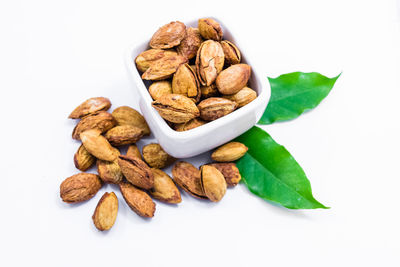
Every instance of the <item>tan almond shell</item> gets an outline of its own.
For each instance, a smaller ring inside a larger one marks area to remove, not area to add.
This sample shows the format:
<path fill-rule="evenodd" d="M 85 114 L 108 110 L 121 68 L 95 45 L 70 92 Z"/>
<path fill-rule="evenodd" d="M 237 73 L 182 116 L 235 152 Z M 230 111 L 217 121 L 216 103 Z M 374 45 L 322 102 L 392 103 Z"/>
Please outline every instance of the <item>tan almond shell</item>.
<path fill-rule="evenodd" d="M 173 181 L 170 176 L 161 170 L 159 169 L 154 168 L 150 169 L 152 170 L 154 178 L 154 186 L 153 188 L 149 190 L 149 194 L 154 198 L 164 202 L 172 204 L 176 204 L 181 202 L 181 195 L 178 189 Z"/>
<path fill-rule="evenodd" d="M 216 41 L 220 41 L 222 39 L 223 35 L 222 29 L 219 23 L 213 19 L 209 18 L 198 19 L 198 26 L 201 36 L 205 39 L 211 39 Z"/>
<path fill-rule="evenodd" d="M 206 197 L 202 188 L 201 184 L 201 180 L 200 171 L 194 166 L 188 162 L 180 161 L 175 164 L 172 170 L 172 175 L 175 183 L 185 191 L 196 198 L 205 199 Z"/>
<path fill-rule="evenodd" d="M 117 217 L 118 211 L 118 199 L 114 192 L 108 193 L 106 191 L 99 201 L 92 217 L 93 222 L 95 226 L 98 230 L 103 231 L 111 229 L 115 222 Z"/>
<path fill-rule="evenodd" d="M 101 133 L 103 133 L 114 127 L 116 124 L 116 122 L 113 116 L 109 113 L 105 111 L 99 111 L 99 112 L 83 117 L 76 126 L 73 131 L 72 136 L 73 139 L 80 140 L 80 134 L 85 131 L 91 129 L 97 129 L 101 131 Z"/>
<path fill-rule="evenodd" d="M 159 28 L 154 34 L 151 39 L 149 44 L 151 48 L 166 49 L 171 48 L 175 46 L 179 45 L 186 35 L 186 27 L 184 23 L 178 21 L 174 21 L 167 24 Z"/>
<path fill-rule="evenodd" d="M 197 76 L 202 86 L 208 86 L 212 84 L 216 79 L 218 75 L 222 70 L 224 65 L 224 55 L 222 47 L 220 43 L 212 40 L 208 40 L 203 42 L 198 50 L 196 58 L 196 66 Z"/>
<path fill-rule="evenodd" d="M 180 45 L 176 47 L 178 53 L 183 56 L 190 60 L 196 56 L 198 48 L 199 48 L 202 42 L 202 38 L 198 29 L 199 28 L 195 28 L 190 27 L 186 28 L 186 34 L 185 38 L 181 41 Z"/>
<path fill-rule="evenodd" d="M 220 42 L 223 49 L 225 57 L 225 63 L 226 65 L 230 65 L 239 64 L 241 61 L 241 54 L 239 50 L 232 42 L 225 40 Z"/>
<path fill-rule="evenodd" d="M 160 59 L 165 56 L 166 57 L 172 57 L 177 55 L 176 51 L 157 49 L 150 49 L 141 53 L 136 57 L 135 61 L 137 69 L 141 72 L 145 72 L 154 62 Z"/>
<path fill-rule="evenodd" d="M 147 80 L 162 80 L 170 78 L 176 71 L 180 65 L 186 63 L 187 59 L 183 56 L 179 55 L 175 52 L 175 54 L 171 54 L 165 55 L 159 59 L 153 62 L 150 66 L 142 75 L 142 79 Z"/>
<path fill-rule="evenodd" d="M 75 108 L 69 116 L 69 118 L 74 119 L 78 119 L 83 117 L 87 115 L 95 113 L 99 111 L 104 111 L 108 110 L 111 106 L 111 103 L 109 99 L 104 97 L 96 97 L 88 99 Z"/>
<path fill-rule="evenodd" d="M 80 137 L 85 148 L 88 152 L 98 159 L 109 161 L 113 161 L 117 158 L 120 153 L 117 149 L 111 146 L 111 145 L 105 137 L 101 135 L 101 131 L 97 129 L 91 129 L 81 133 Z"/>
<path fill-rule="evenodd" d="M 135 157 L 129 157 L 121 155 L 118 160 L 118 163 L 121 169 L 123 174 L 128 181 L 132 184 L 140 188 L 148 190 L 153 187 L 154 183 L 154 178 L 150 168 L 148 167 L 146 163 L 139 158 Z"/>
<path fill-rule="evenodd" d="M 129 183 L 120 183 L 119 186 L 121 192 L 126 202 L 131 209 L 140 216 L 145 217 L 153 217 L 156 209 L 155 204 L 149 195 L 143 191 L 137 188 Z"/>
<path fill-rule="evenodd" d="M 222 71 L 218 76 L 216 80 L 216 84 L 218 89 L 221 94 L 229 95 L 237 93 L 241 89 L 246 86 L 251 74 L 251 67 L 246 64 L 235 64 Z"/>
<path fill-rule="evenodd" d="M 145 145 L 142 149 L 142 153 L 144 161 L 151 167 L 154 168 L 161 169 L 166 167 L 172 164 L 176 159 L 171 156 L 164 151 L 160 145 L 155 143 Z"/>
<path fill-rule="evenodd" d="M 203 190 L 205 194 L 211 201 L 216 202 L 220 201 L 223 197 L 225 195 L 227 188 L 227 184 L 224 177 L 220 171 L 214 167 L 209 165 L 203 165 L 201 168 L 201 183 Z"/>
<path fill-rule="evenodd" d="M 110 143 L 115 146 L 120 146 L 135 143 L 141 139 L 143 135 L 143 129 L 130 125 L 120 125 L 122 126 L 117 126 L 111 129 L 106 132 L 105 136 Z"/>
<path fill-rule="evenodd" d="M 204 120 L 208 121 L 212 121 L 224 116 L 232 112 L 236 109 L 237 104 L 234 102 L 224 98 L 216 97 L 212 97 L 201 101 L 198 105 L 198 108 L 200 112 L 200 117 Z"/>
<path fill-rule="evenodd" d="M 200 115 L 200 113 L 198 109 L 191 99 L 182 95 L 176 94 L 163 95 L 160 99 L 153 102 L 152 105 L 159 113 L 161 117 L 168 121 L 175 123 L 183 123 L 188 121 Z"/>
<path fill-rule="evenodd" d="M 251 102 L 257 98 L 257 92 L 250 88 L 245 86 L 245 87 L 240 90 L 235 94 L 231 95 L 224 95 L 223 97 L 232 101 L 236 102 L 238 107 L 239 108 L 244 106 Z"/>
<path fill-rule="evenodd" d="M 136 110 L 130 107 L 126 106 L 122 106 L 117 108 L 112 112 L 112 116 L 114 117 L 116 121 L 118 126 L 127 125 L 135 126 L 143 130 L 143 135 L 147 135 L 146 136 L 150 134 L 150 129 L 147 123 L 142 115 Z"/>
<path fill-rule="evenodd" d="M 169 81 L 155 81 L 157 82 L 153 82 L 149 87 L 149 93 L 153 99 L 153 100 L 157 100 L 164 95 L 171 94 L 172 94 L 172 83 Z"/>
<path fill-rule="evenodd" d="M 131 157 L 133 156 L 138 158 L 141 159 L 142 159 L 142 155 L 141 155 L 140 151 L 136 145 L 137 144 L 133 144 L 129 146 L 126 153 L 126 156 Z"/>
<path fill-rule="evenodd" d="M 80 202 L 85 201 L 91 198 L 98 192 L 102 185 L 102 183 L 98 175 L 89 173 L 79 173 L 67 178 L 61 183 L 60 188 L 60 196 L 64 202 L 71 203 L 76 203 Z"/>
<path fill-rule="evenodd" d="M 238 168 L 237 168 L 235 163 L 229 162 L 231 163 L 214 163 L 206 164 L 212 166 L 219 170 L 223 175 L 225 179 L 228 186 L 228 187 L 232 187 L 237 185 L 240 181 L 241 180 L 241 176 Z"/>
<path fill-rule="evenodd" d="M 173 128 L 177 131 L 182 132 L 180 131 L 185 131 L 193 129 L 203 125 L 207 122 L 199 118 L 195 118 L 185 123 L 175 124 L 174 124 Z"/>
<path fill-rule="evenodd" d="M 220 94 L 214 82 L 212 85 L 208 86 L 201 86 L 201 97 L 204 99 L 211 97 L 218 97 Z"/>
<path fill-rule="evenodd" d="M 96 158 L 87 151 L 83 145 L 84 144 L 81 144 L 74 156 L 74 164 L 76 168 L 82 171 L 85 171 L 91 167 L 92 167 L 96 160 Z"/>
<path fill-rule="evenodd" d="M 120 184 L 123 180 L 124 176 L 120 167 L 117 160 L 113 161 L 111 161 L 97 160 L 97 170 L 101 180 L 107 183 Z"/>
<path fill-rule="evenodd" d="M 192 99 L 196 102 L 198 102 L 201 96 L 200 84 L 197 78 L 195 71 L 191 68 L 189 64 L 182 64 L 177 70 L 173 77 L 172 82 L 172 92 L 175 94 L 181 94 Z"/>
<path fill-rule="evenodd" d="M 248 148 L 243 144 L 239 142 L 230 142 L 218 148 L 212 153 L 211 157 L 214 161 L 221 162 L 231 162 L 237 160 L 243 156 L 245 155 L 248 150 Z"/>

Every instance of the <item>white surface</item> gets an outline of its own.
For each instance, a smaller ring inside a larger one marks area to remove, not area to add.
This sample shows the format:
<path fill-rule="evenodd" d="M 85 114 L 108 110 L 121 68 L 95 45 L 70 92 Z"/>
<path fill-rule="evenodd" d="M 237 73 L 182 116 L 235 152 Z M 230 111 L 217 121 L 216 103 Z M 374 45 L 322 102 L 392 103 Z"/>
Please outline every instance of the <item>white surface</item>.
<path fill-rule="evenodd" d="M 2 99 L 1 166 L 0 266 L 347 266 L 399 266 L 400 233 L 399 198 L 400 177 L 399 170 L 400 129 L 399 120 L 400 72 L 399 7 L 395 1 L 334 1 L 201 1 L 200 5 L 186 2 L 112 1 L 0 1 L 1 48 L 0 53 L 0 84 Z M 318 108 L 294 121 L 265 127 L 272 136 L 292 153 L 308 175 L 316 198 L 331 209 L 327 210 L 293 211 L 274 206 L 253 196 L 242 185 L 229 191 L 219 204 L 198 201 L 184 194 L 182 203 L 175 208 L 158 202 L 156 214 L 152 220 L 141 219 L 127 208 L 118 191 L 120 209 L 115 226 L 107 233 L 100 233 L 93 227 L 91 216 L 98 200 L 105 191 L 117 190 L 114 186 L 106 186 L 92 200 L 77 206 L 70 206 L 60 202 L 58 188 L 63 179 L 75 173 L 72 157 L 79 144 L 69 138 L 75 122 L 66 118 L 73 108 L 87 98 L 95 96 L 111 97 L 114 107 L 125 105 L 137 106 L 137 101 L 124 69 L 123 52 L 129 44 L 142 39 L 161 25 L 172 20 L 187 20 L 209 14 L 222 17 L 227 25 L 236 24 L 236 36 L 244 40 L 243 50 L 254 55 L 268 67 L 265 74 L 273 77 L 292 71 L 318 71 L 331 77 L 343 72 L 332 92 Z"/>
<path fill-rule="evenodd" d="M 258 93 L 257 98 L 247 105 L 226 116 L 189 131 L 179 132 L 173 130 L 151 105 L 152 99 L 148 91 L 134 62 L 137 56 L 145 50 L 149 49 L 148 43 L 153 33 L 149 33 L 145 41 L 138 41 L 129 48 L 125 56 L 125 63 L 127 67 L 128 74 L 134 84 L 135 94 L 140 97 L 139 104 L 141 110 L 154 136 L 167 153 L 176 158 L 181 158 L 192 157 L 211 150 L 230 141 L 246 131 L 259 121 L 265 109 L 270 97 L 270 86 L 268 81 L 264 75 L 264 68 L 260 61 L 248 57 L 246 51 L 242 51 L 242 62 L 251 65 L 252 69 L 252 73 L 249 82 L 249 86 Z M 229 27 L 220 22 L 221 26 L 224 30 L 224 39 L 234 42 L 240 50 L 241 46 L 240 38 L 234 38 L 234 27 Z M 186 26 L 197 27 L 197 20 L 184 21 Z M 222 20 L 218 17 L 212 17 L 218 21 Z"/>

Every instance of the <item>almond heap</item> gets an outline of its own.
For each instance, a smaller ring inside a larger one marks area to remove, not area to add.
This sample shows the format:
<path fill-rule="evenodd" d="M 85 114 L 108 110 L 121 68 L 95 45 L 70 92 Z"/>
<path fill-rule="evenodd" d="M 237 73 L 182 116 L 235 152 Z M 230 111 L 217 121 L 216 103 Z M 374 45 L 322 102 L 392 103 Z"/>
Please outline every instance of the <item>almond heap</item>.
<path fill-rule="evenodd" d="M 136 144 L 143 138 L 150 135 L 150 129 L 143 116 L 136 110 L 127 106 L 120 106 L 110 113 L 111 101 L 103 97 L 94 97 L 85 101 L 73 110 L 69 118 L 79 120 L 72 133 L 72 138 L 82 142 L 73 158 L 75 166 L 80 172 L 65 179 L 60 186 L 60 196 L 63 201 L 70 204 L 82 202 L 93 198 L 105 183 L 117 184 L 122 197 L 130 208 L 140 216 L 150 218 L 154 216 L 156 205 L 152 198 L 170 204 L 179 204 L 182 200 L 179 187 L 193 197 L 218 203 L 224 196 L 228 187 L 236 186 L 241 181 L 241 176 L 234 162 L 246 154 L 247 146 L 237 142 L 230 142 L 215 150 L 210 157 L 214 162 L 203 165 L 198 168 L 185 161 L 178 161 L 172 168 L 172 179 L 163 169 L 176 162 L 157 142 L 144 145 L 141 152 Z M 251 102 L 257 97 L 257 93 L 247 85 L 252 71 L 249 65 L 241 63 L 240 50 L 231 42 L 223 39 L 223 32 L 218 22 L 212 19 L 199 19 L 198 28 L 187 28 L 182 22 L 172 22 L 160 28 L 153 36 L 149 44 L 151 48 L 137 56 L 136 63 L 138 70 L 143 72 L 142 79 L 154 81 L 149 87 L 149 93 L 154 100 L 151 104 L 167 122 L 177 131 L 185 131 L 190 130 L 222 117 Z M 92 219 L 97 230 L 103 231 L 111 229 L 116 221 L 119 205 L 118 196 L 113 192 L 105 192 L 97 204 Z M 96 164 L 97 174 L 84 172 L 91 169 Z M 123 156 L 121 151 L 127 151 Z"/>
<path fill-rule="evenodd" d="M 218 22 L 210 18 L 203 18 L 198 20 L 198 28 L 187 27 L 181 22 L 175 21 L 163 26 L 156 31 L 149 42 L 149 49 L 139 54 L 135 60 L 137 68 L 142 74 L 142 79 L 152 82 L 148 89 L 153 100 L 152 105 L 175 131 L 187 131 L 198 127 L 229 114 L 253 101 L 257 96 L 257 92 L 250 88 L 248 84 L 251 74 L 251 66 L 241 63 L 242 59 L 240 50 L 231 41 L 223 39 L 223 30 Z"/>

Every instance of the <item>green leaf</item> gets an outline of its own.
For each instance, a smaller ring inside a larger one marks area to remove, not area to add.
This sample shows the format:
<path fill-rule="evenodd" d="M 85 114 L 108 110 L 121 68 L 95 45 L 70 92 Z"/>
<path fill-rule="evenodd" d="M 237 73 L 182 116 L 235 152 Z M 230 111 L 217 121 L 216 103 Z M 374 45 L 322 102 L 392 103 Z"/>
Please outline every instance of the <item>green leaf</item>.
<path fill-rule="evenodd" d="M 278 203 L 285 207 L 292 209 L 306 209 L 327 208 L 313 197 L 310 183 L 301 167 L 285 148 L 274 141 L 269 134 L 257 127 L 253 127 L 248 131 L 237 138 L 236 141 L 243 143 L 249 148 L 248 152 L 240 159 L 236 163 L 242 176 L 242 179 L 250 191 L 254 194 L 266 200 Z"/>
<path fill-rule="evenodd" d="M 314 108 L 328 95 L 340 75 L 333 78 L 329 78 L 320 74 L 315 72 L 310 73 L 294 72 L 292 73 L 284 74 L 276 78 L 268 78 L 271 86 L 271 97 L 267 107 L 258 124 L 272 124 L 273 122 L 290 120 L 296 118 L 304 112 Z"/>

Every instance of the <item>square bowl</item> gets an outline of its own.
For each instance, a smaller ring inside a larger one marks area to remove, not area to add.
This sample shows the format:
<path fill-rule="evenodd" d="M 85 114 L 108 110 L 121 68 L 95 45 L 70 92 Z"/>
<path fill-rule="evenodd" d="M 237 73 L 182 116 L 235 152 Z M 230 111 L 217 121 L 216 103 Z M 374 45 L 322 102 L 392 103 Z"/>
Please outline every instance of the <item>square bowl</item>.
<path fill-rule="evenodd" d="M 185 158 L 194 156 L 210 150 L 232 140 L 246 131 L 256 124 L 261 117 L 268 103 L 271 92 L 270 86 L 267 77 L 260 74 L 262 66 L 258 67 L 256 62 L 246 56 L 246 51 L 241 49 L 240 40 L 236 40 L 226 26 L 221 23 L 219 19 L 213 18 L 219 22 L 223 30 L 223 38 L 232 42 L 239 48 L 242 56 L 242 62 L 251 66 L 252 70 L 251 76 L 249 80 L 249 87 L 257 92 L 257 98 L 248 104 L 223 117 L 196 128 L 186 131 L 180 132 L 173 130 L 151 105 L 153 101 L 144 82 L 141 78 L 141 75 L 137 69 L 135 63 L 135 58 L 144 51 L 150 48 L 148 44 L 150 40 L 129 46 L 125 57 L 125 61 L 129 76 L 134 84 L 139 98 L 139 106 L 152 132 L 161 146 L 167 153 L 176 158 Z M 184 23 L 187 27 L 197 27 L 197 20 Z M 262 81 L 260 77 L 264 77 Z"/>

